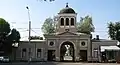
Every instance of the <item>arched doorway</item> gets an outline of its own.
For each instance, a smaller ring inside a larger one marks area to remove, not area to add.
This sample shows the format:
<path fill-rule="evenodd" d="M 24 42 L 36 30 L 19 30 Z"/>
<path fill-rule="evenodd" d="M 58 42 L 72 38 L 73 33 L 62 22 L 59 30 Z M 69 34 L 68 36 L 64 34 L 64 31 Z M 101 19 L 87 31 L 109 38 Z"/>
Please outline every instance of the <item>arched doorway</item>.
<path fill-rule="evenodd" d="M 74 54 L 75 50 L 74 52 L 74 47 L 73 43 L 72 43 L 68 41 L 63 43 L 62 43 L 60 47 L 60 61 L 74 61 L 74 56 L 75 58 Z"/>

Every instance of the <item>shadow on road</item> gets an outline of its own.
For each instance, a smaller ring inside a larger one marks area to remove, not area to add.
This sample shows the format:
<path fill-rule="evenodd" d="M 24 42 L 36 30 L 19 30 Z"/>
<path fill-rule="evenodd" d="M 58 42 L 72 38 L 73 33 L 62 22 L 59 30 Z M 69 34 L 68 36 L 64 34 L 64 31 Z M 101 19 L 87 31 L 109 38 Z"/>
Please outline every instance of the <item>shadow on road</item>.
<path fill-rule="evenodd" d="M 120 65 L 120 64 L 114 63 L 83 63 L 77 62 L 79 63 L 67 62 L 30 62 L 32 63 L 24 62 L 15 62 L 13 63 L 0 63 L 0 65 Z"/>
<path fill-rule="evenodd" d="M 14 62 L 12 63 L 0 63 L 0 65 L 58 65 L 60 63 L 58 62 L 29 62 L 31 63 L 25 62 Z"/>

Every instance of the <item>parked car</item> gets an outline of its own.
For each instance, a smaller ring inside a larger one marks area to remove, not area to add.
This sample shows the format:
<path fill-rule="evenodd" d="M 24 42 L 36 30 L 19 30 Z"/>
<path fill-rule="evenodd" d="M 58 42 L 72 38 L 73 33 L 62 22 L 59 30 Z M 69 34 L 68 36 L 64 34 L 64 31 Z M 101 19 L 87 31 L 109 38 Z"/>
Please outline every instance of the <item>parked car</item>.
<path fill-rule="evenodd" d="M 108 60 L 108 62 L 112 63 L 116 63 L 116 60 L 114 59 L 110 59 L 112 60 Z"/>
<path fill-rule="evenodd" d="M 3 58 L 3 56 L 0 56 L 0 62 L 2 62 Z"/>
<path fill-rule="evenodd" d="M 9 57 L 7 56 L 0 56 L 0 62 L 10 62 Z"/>

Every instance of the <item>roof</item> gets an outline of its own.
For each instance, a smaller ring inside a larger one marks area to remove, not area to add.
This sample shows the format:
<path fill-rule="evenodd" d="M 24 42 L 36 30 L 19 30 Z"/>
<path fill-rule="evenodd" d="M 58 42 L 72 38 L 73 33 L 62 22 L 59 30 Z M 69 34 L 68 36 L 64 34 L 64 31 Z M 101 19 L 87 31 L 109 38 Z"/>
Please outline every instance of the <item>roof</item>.
<path fill-rule="evenodd" d="M 88 35 L 90 34 L 80 33 L 76 32 L 75 34 L 75 32 L 65 31 L 66 32 L 61 32 L 60 34 L 60 32 L 48 34 L 43 34 L 46 35 L 61 35 L 67 33 L 71 34 L 72 35 Z"/>
<path fill-rule="evenodd" d="M 101 39 L 98 40 L 92 39 L 92 42 L 114 42 L 118 40 L 113 40 Z"/>
<path fill-rule="evenodd" d="M 63 31 L 65 32 L 60 32 L 48 34 L 42 34 L 46 37 L 47 36 L 91 36 L 89 34 L 81 33 L 68 31 Z"/>
<path fill-rule="evenodd" d="M 120 50 L 120 48 L 117 46 L 101 46 L 101 51 L 110 50 Z"/>
<path fill-rule="evenodd" d="M 30 40 L 32 42 L 45 42 L 45 40 Z M 22 41 L 19 42 L 29 42 L 29 40 L 22 40 Z"/>
<path fill-rule="evenodd" d="M 60 10 L 59 14 L 61 14 L 68 13 L 66 14 L 70 13 L 75 14 L 75 12 L 72 8 L 68 7 L 68 3 L 67 3 L 65 8 L 64 8 L 61 10 Z"/>
<path fill-rule="evenodd" d="M 61 9 L 59 13 L 61 14 L 68 13 L 74 13 L 75 15 L 75 11 L 71 8 L 67 7 L 69 8 L 63 8 L 62 11 Z"/>
<path fill-rule="evenodd" d="M 67 31 L 63 32 L 56 35 L 62 35 L 66 33 L 69 33 L 71 35 L 77 35 L 77 34 L 72 32 Z"/>

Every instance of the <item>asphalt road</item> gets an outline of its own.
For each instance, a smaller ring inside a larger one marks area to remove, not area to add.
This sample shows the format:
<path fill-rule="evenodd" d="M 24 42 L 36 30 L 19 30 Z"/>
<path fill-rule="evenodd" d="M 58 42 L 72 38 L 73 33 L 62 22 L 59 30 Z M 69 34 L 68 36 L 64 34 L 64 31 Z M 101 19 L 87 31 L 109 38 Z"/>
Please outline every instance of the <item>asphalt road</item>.
<path fill-rule="evenodd" d="M 114 63 L 79 63 L 75 62 L 77 63 L 69 62 L 33 62 L 29 64 L 30 63 L 24 62 L 19 62 L 15 63 L 0 63 L 0 65 L 120 65 L 120 64 Z"/>

